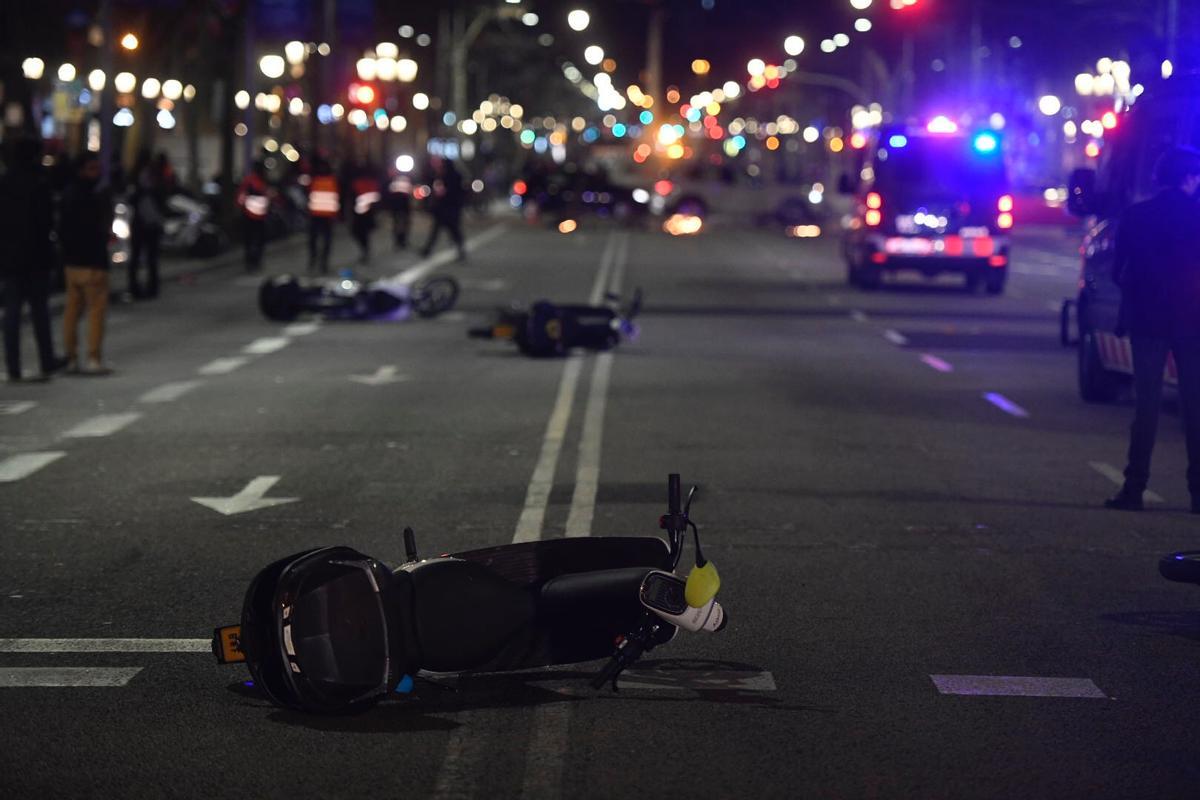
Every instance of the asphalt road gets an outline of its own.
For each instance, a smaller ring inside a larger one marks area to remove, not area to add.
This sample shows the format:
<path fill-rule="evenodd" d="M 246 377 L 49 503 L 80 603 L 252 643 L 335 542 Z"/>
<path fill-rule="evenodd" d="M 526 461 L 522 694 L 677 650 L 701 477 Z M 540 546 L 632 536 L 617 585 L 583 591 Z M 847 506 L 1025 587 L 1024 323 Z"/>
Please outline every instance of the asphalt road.
<path fill-rule="evenodd" d="M 458 310 L 433 321 L 275 325 L 258 315 L 254 285 L 236 266 L 169 280 L 159 301 L 114 307 L 107 343 L 115 375 L 0 387 L 0 659 L 0 790 L 5 797 L 437 797 L 1187 798 L 1199 793 L 1200 590 L 1159 579 L 1158 555 L 1198 545 L 1197 517 L 1188 515 L 1179 417 L 1166 415 L 1151 487 L 1162 499 L 1140 516 L 1100 509 L 1122 462 L 1131 405 L 1086 406 L 1076 396 L 1073 353 L 1057 344 L 1057 304 L 1076 283 L 1071 237 L 1054 231 L 1022 234 L 1006 296 L 967 296 L 956 283 L 906 282 L 866 294 L 847 288 L 834 240 L 789 240 L 765 231 L 718 229 L 684 240 L 586 222 L 570 236 L 503 218 L 473 225 L 472 237 L 485 237 L 467 263 L 435 266 L 464 282 Z M 314 718 L 273 709 L 244 685 L 244 670 L 214 665 L 202 644 L 215 625 L 235 622 L 246 583 L 267 561 L 315 544 L 347 543 L 393 564 L 404 560 L 400 529 L 413 525 L 424 554 L 506 543 L 520 534 L 553 538 L 580 524 L 593 535 L 656 535 L 669 471 L 703 487 L 692 513 L 721 572 L 730 628 L 715 636 L 682 636 L 650 656 L 620 695 L 591 692 L 584 677 L 598 665 L 505 677 L 467 676 L 354 717 Z M 646 291 L 640 338 L 609 356 L 535 362 L 501 343 L 468 340 L 464 332 L 497 305 L 546 297 L 581 302 L 604 287 Z M 263 490 L 283 503 L 226 516 L 195 500 Z M 370 268 L 381 275 L 420 265 L 412 254 L 381 253 Z M 268 270 L 295 269 L 299 250 L 275 250 Z M 540 464 L 554 479 L 530 491 Z M 112 684 L 108 686 L 28 686 L 36 682 Z M 102 639 L 102 645 L 32 641 Z"/>

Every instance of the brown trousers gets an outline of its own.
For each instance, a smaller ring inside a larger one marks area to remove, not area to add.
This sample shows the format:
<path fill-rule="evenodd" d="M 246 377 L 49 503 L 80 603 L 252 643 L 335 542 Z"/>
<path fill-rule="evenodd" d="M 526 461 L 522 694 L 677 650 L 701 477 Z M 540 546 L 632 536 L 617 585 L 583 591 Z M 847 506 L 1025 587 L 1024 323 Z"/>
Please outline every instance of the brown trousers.
<path fill-rule="evenodd" d="M 106 314 L 109 297 L 109 272 L 103 269 L 67 265 L 65 269 L 66 303 L 64 314 L 64 335 L 67 358 L 75 362 L 78 352 L 78 322 L 85 306 L 88 314 L 87 359 L 100 361 Z"/>

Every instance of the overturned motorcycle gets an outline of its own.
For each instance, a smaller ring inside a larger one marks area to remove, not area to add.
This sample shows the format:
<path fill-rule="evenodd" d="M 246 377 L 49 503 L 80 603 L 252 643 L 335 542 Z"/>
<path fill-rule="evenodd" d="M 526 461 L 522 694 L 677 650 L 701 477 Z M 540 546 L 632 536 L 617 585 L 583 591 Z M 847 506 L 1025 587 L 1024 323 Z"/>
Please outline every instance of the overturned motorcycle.
<path fill-rule="evenodd" d="M 511 340 L 523 354 L 534 357 L 549 357 L 566 355 L 573 347 L 601 351 L 611 349 L 623 340 L 635 340 L 639 331 L 634 321 L 641 308 L 642 294 L 639 288 L 634 294 L 629 306 L 623 311 L 619 309 L 617 297 L 610 297 L 606 305 L 562 305 L 543 300 L 534 303 L 527 309 L 516 308 L 500 309 L 495 322 L 491 326 L 469 329 L 470 338 Z"/>
<path fill-rule="evenodd" d="M 679 475 L 671 474 L 668 484 L 668 513 L 659 520 L 669 541 L 654 537 L 565 538 L 497 546 L 418 561 L 412 529 L 404 531 L 407 562 L 395 570 L 349 547 L 328 547 L 305 551 L 272 563 L 257 574 L 245 595 L 240 625 L 215 629 L 211 649 L 220 663 L 246 663 L 256 687 L 277 705 L 308 712 L 339 713 L 364 710 L 390 694 L 411 692 L 417 672 L 501 672 L 609 658 L 591 684 L 598 689 L 609 683 L 616 692 L 618 675 L 644 653 L 671 640 L 679 628 L 695 631 L 720 631 L 728 620 L 715 598 L 720 582 L 714 565 L 702 556 L 697 528 L 688 517 L 695 486 L 681 507 Z M 695 565 L 685 580 L 675 575 L 689 527 L 695 538 Z"/>
<path fill-rule="evenodd" d="M 368 282 L 355 279 L 348 273 L 333 279 L 309 280 L 285 274 L 266 278 L 259 288 L 259 308 L 265 316 L 273 321 L 290 322 L 306 312 L 318 314 L 328 319 L 342 319 L 394 321 L 406 319 L 414 312 L 420 317 L 433 317 L 452 308 L 459 294 L 459 284 L 450 276 L 439 276 L 414 284 L 385 279 Z"/>

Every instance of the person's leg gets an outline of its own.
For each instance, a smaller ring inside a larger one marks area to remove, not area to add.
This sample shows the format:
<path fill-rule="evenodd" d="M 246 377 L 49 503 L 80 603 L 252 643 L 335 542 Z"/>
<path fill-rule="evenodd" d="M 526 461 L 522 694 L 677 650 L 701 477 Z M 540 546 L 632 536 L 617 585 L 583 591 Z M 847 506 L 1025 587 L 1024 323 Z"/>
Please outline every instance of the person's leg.
<path fill-rule="evenodd" d="M 244 250 L 244 256 L 243 260 L 246 271 L 252 271 L 254 267 L 254 222 L 243 214 L 242 221 L 242 226 Z"/>
<path fill-rule="evenodd" d="M 21 377 L 20 350 L 20 331 L 21 313 L 23 302 L 23 293 L 20 278 L 15 275 L 11 275 L 5 282 L 4 290 L 5 302 L 4 337 L 5 360 L 9 379 L 18 381 Z"/>
<path fill-rule="evenodd" d="M 261 269 L 265 245 L 265 220 L 249 220 L 247 228 L 247 266 L 252 272 Z"/>
<path fill-rule="evenodd" d="M 1200 338 L 1187 338 L 1173 341 L 1172 346 L 1177 369 L 1179 397 L 1187 449 L 1188 461 L 1187 481 L 1194 511 L 1200 503 Z"/>
<path fill-rule="evenodd" d="M 1148 484 L 1151 458 L 1155 442 L 1162 398 L 1163 375 L 1170 344 L 1166 339 L 1134 336 L 1131 341 L 1136 399 L 1135 416 L 1131 428 L 1127 465 L 1125 471 L 1125 493 L 1138 497 Z"/>
<path fill-rule="evenodd" d="M 466 252 L 463 234 L 461 228 L 461 215 L 457 215 L 452 217 L 448 226 L 450 234 L 457 248 L 459 261 L 466 259 Z"/>
<path fill-rule="evenodd" d="M 54 351 L 48 304 L 49 294 L 49 276 L 44 273 L 33 276 L 27 290 L 27 295 L 42 374 L 49 375 L 56 371 L 60 365 Z"/>
<path fill-rule="evenodd" d="M 333 231 L 333 222 L 332 218 L 323 218 L 321 221 L 321 242 L 320 265 L 321 274 L 326 275 L 329 273 L 329 263 Z"/>
<path fill-rule="evenodd" d="M 430 230 L 427 240 L 422 250 L 422 255 L 426 256 L 430 255 L 435 245 L 440 230 L 443 225 L 443 220 L 435 214 L 431 219 L 432 224 Z"/>
<path fill-rule="evenodd" d="M 146 247 L 148 274 L 147 281 L 147 293 L 151 298 L 159 295 L 159 259 L 163 229 L 159 226 L 155 226 L 147 234 Z"/>
<path fill-rule="evenodd" d="M 109 294 L 108 274 L 106 270 L 94 268 L 87 270 L 86 287 L 89 323 L 88 332 L 87 354 L 89 363 L 102 363 L 102 348 Z"/>
<path fill-rule="evenodd" d="M 315 271 L 316 263 L 318 218 L 310 216 L 308 230 L 308 248 L 309 256 L 308 271 L 311 275 Z"/>
<path fill-rule="evenodd" d="M 67 266 L 65 270 L 65 285 L 66 298 L 63 321 L 64 329 L 64 342 L 68 364 L 68 369 L 75 369 L 78 364 L 78 322 L 84 303 L 84 278 L 82 274 L 87 271 L 77 267 Z"/>

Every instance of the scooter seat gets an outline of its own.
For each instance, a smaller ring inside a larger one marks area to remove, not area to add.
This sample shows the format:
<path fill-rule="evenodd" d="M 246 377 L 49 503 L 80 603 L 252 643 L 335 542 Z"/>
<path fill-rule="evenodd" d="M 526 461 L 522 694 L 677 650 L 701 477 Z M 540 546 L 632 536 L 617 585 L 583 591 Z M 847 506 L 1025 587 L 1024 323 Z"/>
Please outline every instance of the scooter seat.
<path fill-rule="evenodd" d="M 454 558 L 445 558 L 423 563 L 410 571 L 413 583 L 415 629 L 422 653 L 421 667 L 433 671 L 454 672 L 475 669 L 489 662 L 524 629 L 529 629 L 535 614 L 535 601 L 528 591 L 479 564 Z"/>
<path fill-rule="evenodd" d="M 1159 562 L 1159 572 L 1165 578 L 1172 581 L 1200 584 L 1200 551 L 1182 551 L 1162 557 Z"/>

